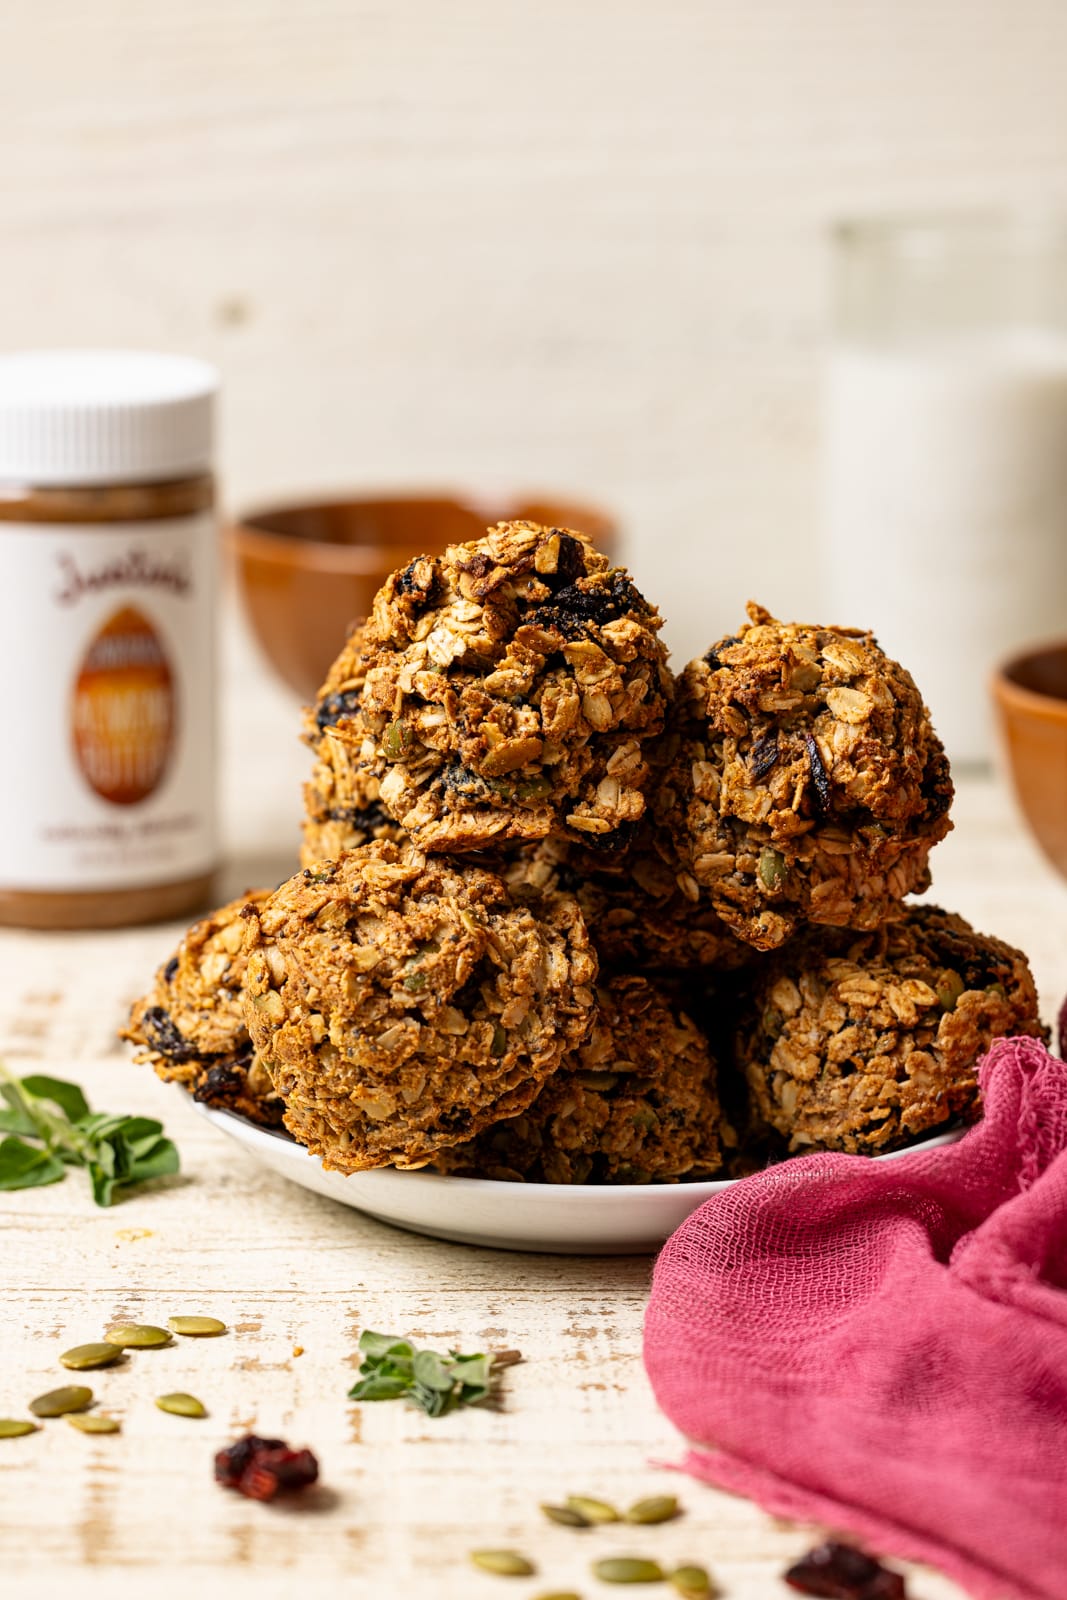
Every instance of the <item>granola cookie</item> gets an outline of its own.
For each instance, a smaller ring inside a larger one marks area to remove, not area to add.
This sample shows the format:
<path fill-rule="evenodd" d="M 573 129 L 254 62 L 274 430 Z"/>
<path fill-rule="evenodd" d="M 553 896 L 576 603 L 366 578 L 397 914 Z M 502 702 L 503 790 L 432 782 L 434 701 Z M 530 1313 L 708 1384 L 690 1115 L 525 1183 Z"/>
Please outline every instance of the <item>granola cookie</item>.
<path fill-rule="evenodd" d="M 522 1111 L 594 1022 L 596 962 L 577 903 L 567 895 L 545 896 L 535 907 L 515 903 L 501 879 L 477 866 L 451 863 L 387 841 L 377 841 L 292 877 L 270 899 L 245 913 L 251 926 L 245 1008 L 249 1032 L 286 1103 L 285 1125 L 330 1168 L 346 1172 L 379 1166 L 421 1167 L 440 1150 L 472 1137 L 497 1118 Z"/>
<path fill-rule="evenodd" d="M 765 950 L 779 946 L 802 921 L 869 930 L 896 916 L 903 896 L 929 886 L 929 849 L 947 834 L 953 791 L 945 754 L 910 674 L 883 653 L 871 635 L 860 631 L 777 622 L 764 609 L 749 605 L 750 624 L 687 666 L 680 688 L 672 764 L 657 799 L 658 819 L 674 838 L 684 863 L 716 911 L 740 937 Z"/>
<path fill-rule="evenodd" d="M 999 940 L 976 933 L 965 920 L 934 907 L 908 906 L 902 921 L 848 943 L 842 934 L 831 938 L 832 954 L 807 939 L 773 962 L 754 991 L 751 1013 L 737 1034 L 738 1061 L 747 1078 L 754 1112 L 763 1124 L 788 1139 L 792 1150 L 815 1147 L 856 1152 L 875 1150 L 900 1143 L 977 1109 L 976 1062 L 997 1036 L 1021 1033 L 1043 1037 L 1033 979 L 1024 954 Z"/>
<path fill-rule="evenodd" d="M 265 904 L 272 891 L 250 891 L 196 923 L 187 931 L 173 956 L 158 971 L 151 991 L 133 1005 L 128 1025 L 120 1035 L 140 1048 L 135 1060 L 151 1064 L 161 1080 L 181 1084 L 198 1102 L 237 1112 L 264 1126 L 281 1125 L 283 1105 L 253 1048 L 245 1024 L 241 993 L 246 969 L 244 908 Z"/>
<path fill-rule="evenodd" d="M 438 1169 L 460 1175 L 564 1184 L 673 1182 L 713 1177 L 721 1171 L 724 1143 L 733 1140 L 729 1129 L 724 1128 L 717 1094 L 715 1065 L 706 1039 L 666 991 L 641 977 L 614 977 L 598 989 L 598 1020 L 587 1042 L 570 1054 L 526 1111 L 488 1129 L 471 1142 L 446 1151 L 436 1162 Z"/>
<path fill-rule="evenodd" d="M 581 534 L 522 521 L 497 524 L 482 540 L 452 547 L 439 557 L 421 557 L 390 577 L 375 599 L 372 618 L 345 669 L 361 686 L 353 715 L 344 710 L 332 725 L 379 784 L 381 804 L 422 849 L 459 853 L 555 833 L 606 849 L 624 841 L 645 809 L 646 764 L 643 746 L 660 731 L 673 685 L 658 632 L 662 620 L 622 569 L 613 567 Z M 333 672 L 327 684 L 333 695 L 353 694 Z"/>
<path fill-rule="evenodd" d="M 707 901 L 700 898 L 695 885 L 673 857 L 668 841 L 643 822 L 629 847 L 606 856 L 554 838 L 516 848 L 497 867 L 514 891 L 561 890 L 577 897 L 599 957 L 606 968 L 661 973 L 705 969 L 731 972 L 760 958 L 752 947 L 735 936 Z"/>

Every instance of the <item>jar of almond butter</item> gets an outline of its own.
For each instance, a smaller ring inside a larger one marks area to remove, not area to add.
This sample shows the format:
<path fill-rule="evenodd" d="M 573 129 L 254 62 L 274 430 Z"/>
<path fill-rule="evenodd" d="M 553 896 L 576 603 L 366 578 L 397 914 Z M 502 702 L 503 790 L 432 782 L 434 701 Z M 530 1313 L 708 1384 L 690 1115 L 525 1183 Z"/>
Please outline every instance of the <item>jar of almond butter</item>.
<path fill-rule="evenodd" d="M 0 725 L 4 779 L 0 786 L 0 923 L 41 928 L 82 928 L 124 925 L 191 913 L 207 903 L 217 862 L 215 624 L 217 550 L 212 455 L 216 372 L 205 363 L 178 356 L 128 351 L 39 351 L 0 357 Z"/>

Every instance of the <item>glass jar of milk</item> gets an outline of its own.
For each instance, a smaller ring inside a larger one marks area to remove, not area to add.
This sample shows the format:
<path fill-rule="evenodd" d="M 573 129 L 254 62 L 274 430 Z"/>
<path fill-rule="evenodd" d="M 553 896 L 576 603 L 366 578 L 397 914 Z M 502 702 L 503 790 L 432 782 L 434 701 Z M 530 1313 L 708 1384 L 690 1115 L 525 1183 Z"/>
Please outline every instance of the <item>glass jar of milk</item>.
<path fill-rule="evenodd" d="M 872 628 L 885 650 L 909 668 L 921 689 L 951 758 L 958 762 L 983 762 L 992 753 L 987 683 L 995 663 L 1030 640 L 1067 635 L 1067 218 L 1057 223 L 981 216 L 955 218 L 850 222 L 835 230 L 835 326 L 826 393 L 823 549 L 827 621 Z"/>

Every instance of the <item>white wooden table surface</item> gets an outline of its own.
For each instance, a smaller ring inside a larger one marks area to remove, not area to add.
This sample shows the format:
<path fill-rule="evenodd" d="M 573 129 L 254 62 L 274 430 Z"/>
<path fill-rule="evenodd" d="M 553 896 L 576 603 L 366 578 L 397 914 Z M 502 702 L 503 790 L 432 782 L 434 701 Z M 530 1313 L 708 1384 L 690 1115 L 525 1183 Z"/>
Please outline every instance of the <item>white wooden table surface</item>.
<path fill-rule="evenodd" d="M 177 1093 L 131 1065 L 114 1035 L 127 1006 L 174 940 L 172 928 L 107 934 L 1 936 L 0 1047 L 13 1068 L 76 1077 L 99 1107 L 161 1115 L 182 1149 L 182 1176 L 108 1211 L 93 1207 L 82 1174 L 47 1189 L 0 1196 L 0 1414 L 22 1414 L 30 1397 L 67 1379 L 58 1352 L 99 1337 L 116 1317 L 163 1322 L 171 1313 L 217 1314 L 231 1326 L 228 1337 L 133 1355 L 124 1368 L 88 1377 L 99 1398 L 124 1416 L 121 1436 L 85 1437 L 58 1420 L 31 1438 L 0 1442 L 0 1580 L 5 1594 L 264 1600 L 305 1594 L 312 1583 L 339 1595 L 522 1600 L 571 1585 L 585 1597 L 617 1593 L 589 1577 L 589 1556 L 626 1549 L 704 1561 L 735 1600 L 787 1595 L 778 1574 L 812 1539 L 812 1530 L 780 1525 L 749 1505 L 658 1469 L 680 1455 L 680 1441 L 654 1404 L 640 1361 L 640 1332 L 651 1263 L 646 1259 L 575 1259 L 483 1251 L 402 1234 L 285 1183 L 204 1123 Z M 1067 985 L 1067 890 L 1038 859 L 999 784 L 974 779 L 961 785 L 955 832 L 937 854 L 938 899 L 1030 951 L 1049 1017 Z M 527 1360 L 507 1374 L 504 1408 L 431 1420 L 399 1403 L 359 1407 L 346 1402 L 360 1329 L 370 1326 L 447 1347 L 518 1346 Z M 312 1500 L 274 1507 L 248 1502 L 212 1483 L 213 1450 L 250 1428 L 313 1447 L 321 1459 L 323 1489 Z M 679 1490 L 688 1515 L 670 1528 L 578 1534 L 545 1522 L 537 1502 L 578 1491 L 622 1501 L 667 1487 Z M 244 796 L 230 876 L 234 886 L 259 874 L 271 852 L 281 872 L 279 821 L 293 810 L 290 795 L 266 788 L 253 760 L 242 759 L 230 785 L 231 817 Z M 475 1546 L 516 1546 L 538 1557 L 536 1580 L 504 1580 L 472 1571 L 466 1553 Z M 196 1422 L 159 1413 L 153 1396 L 180 1388 L 202 1396 L 211 1416 Z M 918 1600 L 949 1600 L 960 1592 L 937 1574 L 918 1571 L 911 1591 Z"/>

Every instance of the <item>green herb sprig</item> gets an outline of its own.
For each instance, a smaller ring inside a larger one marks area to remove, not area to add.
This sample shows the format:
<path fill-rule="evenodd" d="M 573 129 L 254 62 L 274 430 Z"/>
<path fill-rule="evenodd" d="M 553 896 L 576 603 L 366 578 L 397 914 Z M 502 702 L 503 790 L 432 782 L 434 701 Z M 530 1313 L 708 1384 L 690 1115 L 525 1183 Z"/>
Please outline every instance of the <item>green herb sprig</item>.
<path fill-rule="evenodd" d="M 83 1091 L 74 1083 L 39 1075 L 17 1078 L 0 1065 L 0 1140 L 0 1192 L 48 1185 L 63 1180 L 68 1167 L 81 1167 L 89 1173 L 94 1199 L 99 1206 L 111 1206 L 129 1186 L 179 1171 L 178 1148 L 164 1135 L 162 1123 L 150 1118 L 92 1112 Z"/>
<path fill-rule="evenodd" d="M 446 1355 L 427 1349 L 416 1349 L 408 1340 L 365 1330 L 358 1344 L 364 1358 L 359 1370 L 362 1376 L 349 1392 L 348 1398 L 358 1401 L 377 1401 L 405 1398 L 432 1417 L 441 1416 L 460 1407 L 477 1404 L 491 1398 L 498 1371 L 522 1359 L 518 1351 L 466 1354 L 451 1349 Z"/>

